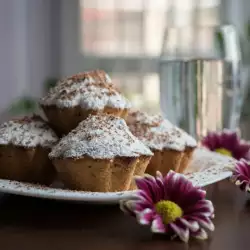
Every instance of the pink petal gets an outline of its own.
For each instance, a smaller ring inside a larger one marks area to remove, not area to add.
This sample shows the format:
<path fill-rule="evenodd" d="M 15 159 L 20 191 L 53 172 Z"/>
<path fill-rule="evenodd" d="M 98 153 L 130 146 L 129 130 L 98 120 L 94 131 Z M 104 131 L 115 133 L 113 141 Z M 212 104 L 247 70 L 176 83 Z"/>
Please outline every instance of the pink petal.
<path fill-rule="evenodd" d="M 154 215 L 156 214 L 154 213 L 156 212 L 152 211 L 152 209 L 146 208 L 145 210 L 141 211 L 142 212 L 136 214 L 137 219 L 139 224 L 144 225 L 150 225 Z"/>
<path fill-rule="evenodd" d="M 182 241 L 187 242 L 188 242 L 190 233 L 189 232 L 188 228 L 184 228 L 184 229 L 178 226 L 174 223 L 170 223 L 169 226 L 178 236 Z"/>
<path fill-rule="evenodd" d="M 212 202 L 208 200 L 200 200 L 193 206 L 188 207 L 190 208 L 185 209 L 184 213 L 189 215 L 193 215 L 200 214 L 206 217 L 210 217 L 209 216 L 214 213 L 214 208 Z"/>
<path fill-rule="evenodd" d="M 213 150 L 214 146 L 214 142 L 210 132 L 209 132 L 206 137 L 202 138 L 201 143 L 202 145 L 212 150 Z"/>
<path fill-rule="evenodd" d="M 149 188 L 146 181 L 143 177 L 136 177 L 135 180 L 136 184 L 138 188 L 139 189 L 145 191 L 149 196 L 151 192 L 152 191 L 147 188 Z"/>
<path fill-rule="evenodd" d="M 161 187 L 159 187 L 157 183 L 155 178 L 151 176 L 147 175 L 143 178 L 136 178 L 136 183 L 138 188 L 146 192 L 151 198 L 154 203 L 155 203 L 163 198 L 164 197 L 161 197 L 162 190 L 161 192 Z"/>
<path fill-rule="evenodd" d="M 160 179 L 163 179 L 162 173 L 160 171 L 156 171 L 156 177 Z"/>
<path fill-rule="evenodd" d="M 152 184 L 155 184 L 155 177 L 149 174 L 145 173 L 144 176 L 144 178 Z"/>
<path fill-rule="evenodd" d="M 164 198 L 164 194 L 163 196 L 164 192 L 163 194 L 164 188 L 163 190 L 160 186 L 159 188 L 157 181 L 156 183 L 156 179 L 154 184 L 151 183 L 153 182 L 148 182 L 148 185 L 150 185 L 152 190 L 152 197 L 151 195 L 153 203 L 156 203 Z"/>
<path fill-rule="evenodd" d="M 156 177 L 156 181 L 158 193 L 158 200 L 164 199 L 165 195 L 164 191 L 164 187 L 163 178 Z"/>
<path fill-rule="evenodd" d="M 136 212 L 140 212 L 147 208 L 151 208 L 149 209 L 153 208 L 154 204 L 146 201 L 144 201 L 139 200 L 131 204 L 132 205 L 134 206 L 133 210 Z"/>
<path fill-rule="evenodd" d="M 239 146 L 241 150 L 241 151 L 243 154 L 247 154 L 248 153 L 250 149 L 250 145 L 249 142 L 241 141 L 241 142 Z"/>
<path fill-rule="evenodd" d="M 233 154 L 233 156 L 234 158 L 240 160 L 238 159 L 245 158 L 243 159 L 248 159 L 248 156 L 250 147 L 249 145 L 245 145 L 243 144 L 237 143 L 235 147 L 234 146 L 234 150 L 232 150 Z"/>
<path fill-rule="evenodd" d="M 183 195 L 180 190 L 181 187 L 180 186 L 182 183 L 182 189 L 186 189 L 185 188 L 186 185 L 190 186 L 191 184 L 182 174 L 176 173 L 175 172 L 171 170 L 164 178 L 163 183 L 164 183 L 164 187 L 165 199 L 168 200 L 176 201 L 178 203 L 179 198 L 183 197 Z"/>
<path fill-rule="evenodd" d="M 189 218 L 198 222 L 201 228 L 207 229 L 211 231 L 214 231 L 215 228 L 213 223 L 212 223 L 211 219 L 203 216 L 190 216 Z"/>
<path fill-rule="evenodd" d="M 198 201 L 203 200 L 204 200 L 206 195 L 206 191 L 200 188 L 195 187 L 193 186 L 189 186 L 185 193 L 185 195 L 181 197 L 181 199 L 178 203 L 184 210 L 189 207 L 191 207 L 196 204 L 197 204 Z"/>
<path fill-rule="evenodd" d="M 135 216 L 135 213 L 127 206 L 126 201 L 122 200 L 121 202 L 120 200 L 120 209 L 126 214 L 130 215 L 131 216 Z"/>
<path fill-rule="evenodd" d="M 207 136 L 204 139 L 203 137 L 202 144 L 203 145 L 208 148 L 212 151 L 214 151 L 218 146 L 220 142 L 218 138 L 218 134 L 213 132 L 208 132 Z"/>
<path fill-rule="evenodd" d="M 239 186 L 241 190 L 248 192 L 250 191 L 250 186 L 249 188 L 250 182 L 250 165 L 246 160 L 242 159 L 236 163 L 236 166 L 234 170 L 233 171 L 233 175 L 231 179 L 231 181 L 235 183 L 235 185 Z"/>
<path fill-rule="evenodd" d="M 147 194 L 149 193 L 147 193 L 143 190 L 138 190 L 136 195 L 137 199 L 138 199 L 149 202 L 150 203 L 154 202 L 152 200 L 152 198 Z"/>
<path fill-rule="evenodd" d="M 193 237 L 200 240 L 204 240 L 208 238 L 208 235 L 205 230 L 201 228 L 201 229 L 196 232 L 193 232 L 191 233 L 192 237 Z"/>
<path fill-rule="evenodd" d="M 199 225 L 197 221 L 191 220 L 189 220 L 189 221 L 184 218 L 179 218 L 180 222 L 183 224 L 192 231 L 197 231 L 199 229 Z"/>
<path fill-rule="evenodd" d="M 193 186 L 192 182 L 188 180 L 182 175 L 177 173 L 171 172 L 164 178 L 165 198 L 175 202 L 179 205 L 184 209 L 187 207 L 192 206 L 198 202 L 196 201 L 198 201 L 205 198 L 206 192 L 203 190 Z"/>
<path fill-rule="evenodd" d="M 156 216 L 152 223 L 151 227 L 151 231 L 154 233 L 166 233 L 167 231 L 165 225 L 164 225 L 160 216 Z"/>
<path fill-rule="evenodd" d="M 248 183 L 245 188 L 246 193 L 247 192 L 250 192 L 250 184 Z"/>
<path fill-rule="evenodd" d="M 228 149 L 231 151 L 234 151 L 235 146 L 238 144 L 239 139 L 237 133 L 235 131 L 231 132 L 226 130 L 224 130 L 221 135 L 221 147 Z"/>
<path fill-rule="evenodd" d="M 248 169 L 248 162 L 244 159 L 239 160 L 236 164 L 236 170 L 240 171 L 238 172 L 240 173 L 246 169 Z"/>
<path fill-rule="evenodd" d="M 202 217 L 201 219 L 200 217 L 199 223 L 201 227 L 207 229 L 211 231 L 214 231 L 215 228 L 213 223 L 212 222 L 209 218 Z"/>
<path fill-rule="evenodd" d="M 235 131 L 229 131 L 225 130 L 222 132 L 222 136 L 221 136 L 223 140 L 222 143 L 222 145 L 228 145 L 228 146 L 233 148 L 234 146 L 238 144 L 239 140 L 240 140 L 239 137 L 238 133 Z"/>
<path fill-rule="evenodd" d="M 250 159 L 250 149 L 247 154 L 246 154 L 244 158 L 249 161 Z"/>
<path fill-rule="evenodd" d="M 138 201 L 134 200 L 126 200 L 128 201 L 124 201 L 124 206 L 126 206 L 128 210 L 135 212 L 136 206 L 136 202 Z"/>

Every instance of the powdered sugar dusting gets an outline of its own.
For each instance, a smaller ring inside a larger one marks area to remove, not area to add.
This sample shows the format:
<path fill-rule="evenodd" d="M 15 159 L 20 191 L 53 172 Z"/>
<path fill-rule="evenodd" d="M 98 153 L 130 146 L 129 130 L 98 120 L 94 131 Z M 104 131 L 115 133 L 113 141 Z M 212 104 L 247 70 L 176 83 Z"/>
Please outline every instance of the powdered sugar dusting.
<path fill-rule="evenodd" d="M 96 159 L 110 159 L 117 156 L 132 157 L 136 157 L 142 155 L 152 155 L 152 152 L 130 132 L 124 120 L 111 115 L 92 115 L 83 121 L 72 131 L 66 136 L 62 138 L 60 142 L 54 147 L 49 155 L 50 158 L 78 158 L 86 155 Z"/>
<path fill-rule="evenodd" d="M 94 70 L 96 71 L 92 71 L 78 74 L 65 79 L 58 82 L 56 86 L 50 90 L 50 92 L 43 98 L 39 101 L 43 105 L 55 105 L 60 108 L 74 107 L 79 105 L 83 108 L 97 110 L 102 109 L 105 107 L 119 108 L 121 109 L 130 108 L 130 102 L 126 98 L 122 96 L 119 92 L 114 86 L 109 76 L 103 71 L 99 70 Z"/>
<path fill-rule="evenodd" d="M 185 172 L 190 173 L 204 171 L 211 168 L 212 166 L 216 166 L 218 168 L 223 167 L 221 168 L 229 167 L 227 168 L 233 167 L 236 161 L 234 158 L 224 155 L 211 151 L 205 148 L 199 148 L 195 150 L 192 159 L 192 163 L 191 161 L 189 168 Z"/>
<path fill-rule="evenodd" d="M 135 111 L 130 113 L 127 119 L 127 123 L 132 133 L 142 141 L 147 146 L 152 149 L 161 150 L 167 148 L 179 151 L 183 151 L 187 147 L 196 147 L 197 144 L 194 138 L 193 138 L 184 131 L 176 127 L 171 123 L 160 115 L 150 115 L 140 111 Z"/>
<path fill-rule="evenodd" d="M 29 148 L 39 146 L 51 148 L 59 140 L 55 133 L 47 124 L 47 123 L 37 116 L 32 117 L 24 117 L 20 119 L 11 120 L 0 125 L 0 145 L 7 145 L 11 144 L 17 146 L 21 146 Z"/>
<path fill-rule="evenodd" d="M 205 186 L 217 182 L 226 178 L 230 177 L 235 166 L 236 160 L 230 157 L 213 152 L 203 148 L 197 148 L 194 153 L 192 160 L 185 174 L 188 179 L 191 180 L 194 185 L 199 186 Z"/>

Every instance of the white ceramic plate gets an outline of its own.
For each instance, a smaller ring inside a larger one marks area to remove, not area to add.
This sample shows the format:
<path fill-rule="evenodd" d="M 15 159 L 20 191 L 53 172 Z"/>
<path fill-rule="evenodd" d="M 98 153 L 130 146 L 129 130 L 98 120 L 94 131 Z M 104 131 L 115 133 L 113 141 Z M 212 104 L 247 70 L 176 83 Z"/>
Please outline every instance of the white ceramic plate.
<path fill-rule="evenodd" d="M 115 192 L 101 193 L 103 192 L 92 192 L 76 191 L 58 188 L 45 187 L 39 185 L 15 181 L 6 180 L 0 179 L 0 192 L 19 195 L 50 199 L 60 200 L 64 200 L 79 202 L 87 202 L 107 204 L 110 203 L 118 203 L 122 199 L 128 198 L 132 195 L 133 191 Z M 197 149 L 194 154 L 192 162 L 186 174 L 187 178 L 191 180 L 195 185 L 204 186 L 220 181 L 227 178 L 231 176 L 232 172 L 228 170 L 228 167 L 233 167 L 235 161 L 231 158 L 222 156 L 216 153 L 210 152 L 204 149 Z"/>

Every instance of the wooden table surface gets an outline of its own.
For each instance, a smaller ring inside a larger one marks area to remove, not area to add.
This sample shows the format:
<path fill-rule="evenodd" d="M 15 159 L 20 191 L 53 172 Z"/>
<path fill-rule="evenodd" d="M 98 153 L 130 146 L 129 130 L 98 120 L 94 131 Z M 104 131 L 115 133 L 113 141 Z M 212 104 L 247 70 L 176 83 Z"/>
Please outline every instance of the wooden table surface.
<path fill-rule="evenodd" d="M 250 204 L 248 201 L 249 196 L 241 192 L 228 181 L 224 181 L 208 188 L 208 198 L 212 200 L 215 206 L 215 217 L 214 221 L 216 228 L 207 241 L 200 241 L 194 240 L 186 244 L 179 241 L 169 241 L 162 237 L 153 237 L 148 229 L 140 226 L 131 218 L 123 215 L 117 206 L 110 205 L 106 206 L 68 203 L 22 197 L 18 196 L 3 196 L 0 200 L 0 247 L 4 250 L 14 249 L 23 250 L 36 250 L 45 249 L 62 250 L 66 249 L 75 250 L 94 250 L 98 249 L 111 250 L 123 250 L 127 249 L 131 250 L 150 249 L 159 250 L 163 249 L 180 250 L 194 249 L 233 250 L 247 249 L 250 245 Z"/>

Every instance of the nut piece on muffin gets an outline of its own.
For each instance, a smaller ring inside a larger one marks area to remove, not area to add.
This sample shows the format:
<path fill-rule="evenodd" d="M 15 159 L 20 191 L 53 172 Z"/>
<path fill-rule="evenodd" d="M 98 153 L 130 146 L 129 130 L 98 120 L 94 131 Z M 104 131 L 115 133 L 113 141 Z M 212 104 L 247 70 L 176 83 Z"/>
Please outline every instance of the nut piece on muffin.
<path fill-rule="evenodd" d="M 146 172 L 152 175 L 155 175 L 157 170 L 161 171 L 165 175 L 169 170 L 173 170 L 177 172 L 183 173 L 188 166 L 192 157 L 193 152 L 197 145 L 195 139 L 193 138 L 184 131 L 178 128 L 171 123 L 160 115 L 150 115 L 140 111 L 133 111 L 135 112 L 130 112 L 127 119 L 127 123 L 132 133 L 154 152 L 154 155 L 151 160 L 146 170 Z"/>
<path fill-rule="evenodd" d="M 46 184 L 50 184 L 54 179 L 56 171 L 48 157 L 48 155 L 52 147 L 58 142 L 58 138 L 53 130 L 38 116 L 34 116 L 30 117 L 26 117 L 11 120 L 0 125 L 0 178 Z"/>
<path fill-rule="evenodd" d="M 55 166 L 59 177 L 67 188 L 88 191 L 104 192 L 121 191 L 133 188 L 133 183 L 132 181 L 133 175 L 143 175 L 148 164 L 153 154 L 142 142 L 132 135 L 123 119 L 115 116 L 102 114 L 103 115 L 91 115 L 67 135 L 60 140 L 58 144 L 54 147 L 49 155 Z"/>
<path fill-rule="evenodd" d="M 80 73 L 59 81 L 55 87 L 51 89 L 47 95 L 40 100 L 40 104 L 49 121 L 59 134 L 66 134 L 76 127 L 81 121 L 87 118 L 89 114 L 96 114 L 105 113 L 120 117 L 125 118 L 131 105 L 129 101 L 119 93 L 119 92 L 114 86 L 109 76 L 103 70 L 96 70 L 88 72 Z"/>

